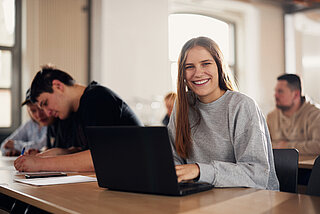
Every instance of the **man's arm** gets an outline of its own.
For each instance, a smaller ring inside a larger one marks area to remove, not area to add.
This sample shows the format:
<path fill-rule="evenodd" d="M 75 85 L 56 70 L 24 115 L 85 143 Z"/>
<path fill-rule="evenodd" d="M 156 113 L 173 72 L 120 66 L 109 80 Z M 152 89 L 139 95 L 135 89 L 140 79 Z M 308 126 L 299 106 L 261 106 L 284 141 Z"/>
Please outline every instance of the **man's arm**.
<path fill-rule="evenodd" d="M 291 142 L 284 141 L 272 142 L 273 149 L 281 149 L 294 148 L 298 150 L 300 155 L 319 155 L 320 153 L 320 140 L 312 140 L 308 141 L 289 141 Z"/>
<path fill-rule="evenodd" d="M 94 171 L 94 168 L 92 160 L 90 150 L 85 151 L 72 154 L 56 156 L 52 157 L 45 157 L 31 156 L 25 155 L 18 157 L 14 163 L 15 168 L 19 171 L 31 172 L 40 171 L 73 171 L 77 172 Z"/>
<path fill-rule="evenodd" d="M 74 153 L 82 151 L 81 150 L 81 148 L 77 147 L 71 147 L 69 148 L 52 148 L 37 154 L 37 156 L 45 157 L 46 156 L 50 156 L 65 155 Z"/>
<path fill-rule="evenodd" d="M 273 140 L 273 148 L 296 148 L 299 152 L 300 155 L 316 155 L 320 154 L 320 112 L 316 115 L 310 114 L 308 118 L 306 119 L 307 123 L 306 127 L 308 127 L 306 131 L 307 133 L 307 139 L 303 140 L 293 140 L 289 141 L 281 140 L 277 141 Z"/>
<path fill-rule="evenodd" d="M 283 147 L 284 148 L 296 148 L 299 152 L 300 155 L 319 155 L 320 153 L 320 140 L 310 140 L 308 141 L 297 141 L 289 142 L 286 144 L 284 145 L 288 145 Z"/>
<path fill-rule="evenodd" d="M 277 141 L 273 141 L 272 144 L 272 148 L 275 149 L 284 149 L 289 148 L 288 142 L 286 141 L 279 140 Z"/>

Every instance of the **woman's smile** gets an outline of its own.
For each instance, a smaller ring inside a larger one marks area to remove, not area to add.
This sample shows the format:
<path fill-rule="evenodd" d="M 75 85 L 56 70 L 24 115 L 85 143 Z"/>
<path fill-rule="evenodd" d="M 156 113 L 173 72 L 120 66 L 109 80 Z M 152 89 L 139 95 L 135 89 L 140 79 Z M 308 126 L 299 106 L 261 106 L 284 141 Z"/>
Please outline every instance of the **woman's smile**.
<path fill-rule="evenodd" d="M 200 86 L 204 85 L 210 81 L 208 80 L 212 80 L 209 78 L 208 79 L 193 81 L 192 82 L 192 83 L 198 86 Z"/>

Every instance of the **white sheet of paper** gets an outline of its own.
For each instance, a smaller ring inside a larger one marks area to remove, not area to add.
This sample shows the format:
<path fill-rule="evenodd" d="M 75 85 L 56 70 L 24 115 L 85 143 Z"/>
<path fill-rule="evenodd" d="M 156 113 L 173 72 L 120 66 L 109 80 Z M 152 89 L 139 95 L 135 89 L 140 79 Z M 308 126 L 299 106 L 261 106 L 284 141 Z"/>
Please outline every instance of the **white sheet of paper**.
<path fill-rule="evenodd" d="M 52 185 L 62 184 L 73 183 L 92 182 L 94 182 L 98 180 L 94 177 L 91 177 L 79 175 L 75 175 L 73 176 L 54 177 L 43 178 L 25 179 L 14 179 L 15 181 L 23 183 L 37 186 Z"/>
<path fill-rule="evenodd" d="M 0 166 L 0 170 L 4 170 L 15 171 L 15 167 L 13 166 Z"/>
<path fill-rule="evenodd" d="M 19 157 L 17 156 L 2 156 L 1 154 L 0 159 L 0 160 L 9 161 L 14 161 Z"/>
<path fill-rule="evenodd" d="M 17 158 L 17 156 L 11 157 L 13 156 L 4 156 L 0 155 L 1 164 L 0 166 L 0 170 L 6 170 L 15 171 L 15 166 L 14 168 L 13 163 Z"/>

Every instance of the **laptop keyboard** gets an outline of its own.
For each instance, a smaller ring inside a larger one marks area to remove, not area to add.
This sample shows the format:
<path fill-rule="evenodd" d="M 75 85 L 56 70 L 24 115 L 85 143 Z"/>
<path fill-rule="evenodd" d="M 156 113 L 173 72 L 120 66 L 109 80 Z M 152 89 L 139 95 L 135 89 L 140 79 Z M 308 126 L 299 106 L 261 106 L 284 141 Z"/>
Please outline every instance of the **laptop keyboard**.
<path fill-rule="evenodd" d="M 179 186 L 180 192 L 190 193 L 195 192 L 197 192 L 202 189 L 210 189 L 214 186 L 213 185 L 206 183 L 197 183 L 189 182 L 191 183 L 186 182 L 184 183 L 179 183 Z"/>
<path fill-rule="evenodd" d="M 199 186 L 199 183 L 196 183 L 187 182 L 183 183 L 179 183 L 179 187 L 180 189 L 193 188 Z"/>

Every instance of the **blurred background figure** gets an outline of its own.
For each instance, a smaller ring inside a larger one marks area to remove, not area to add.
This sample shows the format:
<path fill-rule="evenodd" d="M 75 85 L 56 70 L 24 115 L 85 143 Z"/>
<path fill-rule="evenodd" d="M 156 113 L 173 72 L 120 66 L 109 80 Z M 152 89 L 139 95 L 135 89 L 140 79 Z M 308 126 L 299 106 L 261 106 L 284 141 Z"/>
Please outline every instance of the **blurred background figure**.
<path fill-rule="evenodd" d="M 299 76 L 294 74 L 285 74 L 278 77 L 275 92 L 276 108 L 267 115 L 267 121 L 273 146 L 273 148 L 279 149 L 290 148 L 294 148 L 298 149 L 300 155 L 320 155 L 320 109 L 319 105 L 312 102 L 306 97 L 301 95 L 302 91 L 301 81 Z"/>
<path fill-rule="evenodd" d="M 28 89 L 26 93 L 26 98 L 22 105 L 22 106 L 27 105 L 27 111 L 31 119 L 24 124 L 23 124 L 17 129 L 8 137 L 2 142 L 1 147 L 2 155 L 7 156 L 15 156 L 19 155 L 24 147 L 26 151 L 32 150 L 33 151 L 38 151 L 47 145 L 47 126 L 53 123 L 54 119 L 53 117 L 48 117 L 43 110 L 39 108 L 37 104 L 33 104 L 30 99 L 30 89 Z"/>
<path fill-rule="evenodd" d="M 163 125 L 168 125 L 170 117 L 170 115 L 171 115 L 175 100 L 176 100 L 176 95 L 177 97 L 176 93 L 172 92 L 171 92 L 167 94 L 164 99 L 165 105 L 167 110 L 167 114 L 165 116 L 162 121 Z"/>

